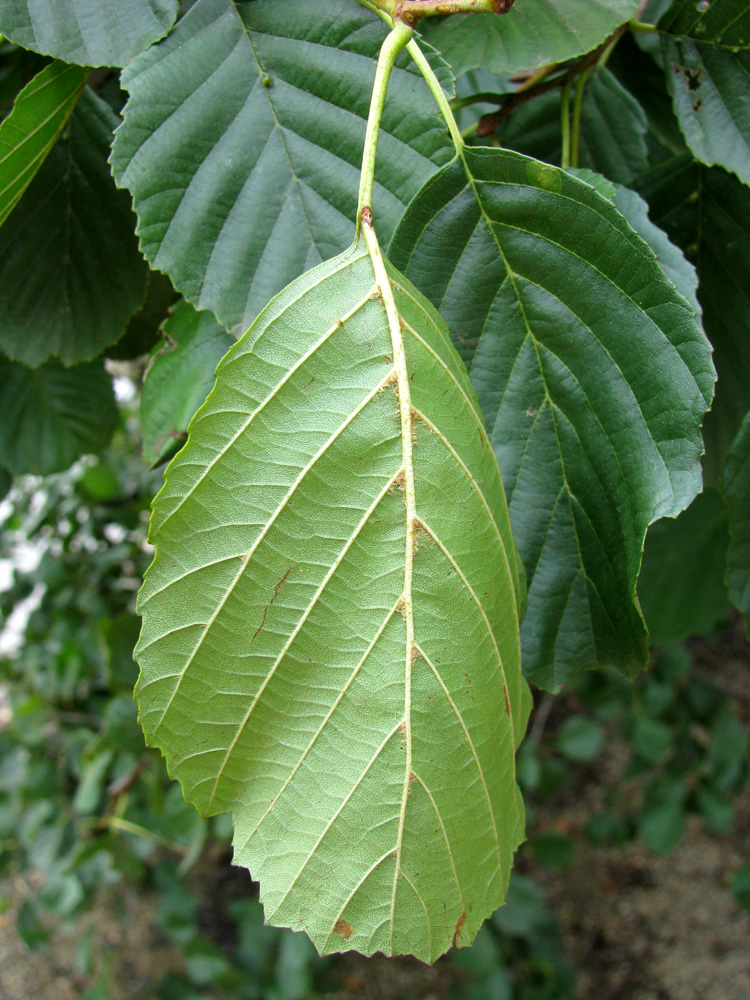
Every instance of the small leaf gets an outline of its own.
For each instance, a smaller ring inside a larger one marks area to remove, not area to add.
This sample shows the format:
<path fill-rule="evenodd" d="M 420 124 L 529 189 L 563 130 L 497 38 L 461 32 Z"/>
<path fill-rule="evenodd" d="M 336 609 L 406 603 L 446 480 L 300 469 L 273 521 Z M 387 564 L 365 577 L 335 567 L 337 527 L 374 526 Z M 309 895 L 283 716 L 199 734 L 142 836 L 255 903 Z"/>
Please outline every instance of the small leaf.
<path fill-rule="evenodd" d="M 85 89 L 71 118 L 68 136 L 58 142 L 47 157 L 30 187 L 0 230 L 0 349 L 9 357 L 34 367 L 55 356 L 68 365 L 92 358 L 120 337 L 128 322 L 144 300 L 148 271 L 133 234 L 134 218 L 126 193 L 117 191 L 106 163 L 116 116 L 90 89 Z"/>
<path fill-rule="evenodd" d="M 528 608 L 522 626 L 525 674 L 539 685 L 555 687 L 584 670 L 609 663 L 631 677 L 646 664 L 646 633 L 634 594 L 645 530 L 651 521 L 685 508 L 701 488 L 699 424 L 712 396 L 714 376 L 708 343 L 695 322 L 692 309 L 665 278 L 648 247 L 609 202 L 588 185 L 561 171 L 506 150 L 465 147 L 460 158 L 429 181 L 411 204 L 391 244 L 392 258 L 442 312 L 470 369 L 504 477 L 514 531 L 529 578 Z"/>
<path fill-rule="evenodd" d="M 206 312 L 198 313 L 193 306 L 183 301 L 164 325 L 166 344 L 156 349 L 144 381 L 141 399 L 141 415 L 144 457 L 151 465 L 175 453 L 184 442 L 189 422 L 212 388 L 216 366 L 234 342 L 226 330 L 217 323 L 213 314 Z"/>
<path fill-rule="evenodd" d="M 750 413 L 743 423 L 729 453 L 722 478 L 722 486 L 730 511 L 730 537 L 726 581 L 732 603 L 746 616 L 750 615 Z"/>
<path fill-rule="evenodd" d="M 168 32 L 178 13 L 178 0 L 3 0 L 0 10 L 0 32 L 11 41 L 25 48 L 84 66 L 125 66 L 132 57 Z"/>
<path fill-rule="evenodd" d="M 745 0 L 712 0 L 703 4 L 694 0 L 674 0 L 658 21 L 659 31 L 677 36 L 683 36 L 714 45 L 734 49 L 750 48 L 750 4 Z"/>
<path fill-rule="evenodd" d="M 117 425 L 119 416 L 114 396 L 111 379 L 100 362 L 93 362 L 66 369 L 56 362 L 51 362 L 34 370 L 0 357 L 0 411 L 4 415 L 0 425 L 0 454 L 4 465 L 12 474 L 31 473 L 45 475 L 66 469 L 82 454 L 99 451 L 107 445 Z"/>
<path fill-rule="evenodd" d="M 233 811 L 235 859 L 259 880 L 267 922 L 305 930 L 322 953 L 347 949 L 411 954 L 432 962 L 453 943 L 466 946 L 506 895 L 513 851 L 523 835 L 523 813 L 515 777 L 514 754 L 525 727 L 531 698 L 521 676 L 518 619 L 520 583 L 497 463 L 486 439 L 474 393 L 437 313 L 400 274 L 389 271 L 400 326 L 390 325 L 382 287 L 362 238 L 350 251 L 307 272 L 274 300 L 219 365 L 215 388 L 191 423 L 187 446 L 173 461 L 154 505 L 150 535 L 157 550 L 138 602 L 145 623 L 136 654 L 142 667 L 136 695 L 147 740 L 162 749 L 187 798 L 205 815 Z M 405 351 L 410 405 L 402 419 L 393 354 Z"/>
<path fill-rule="evenodd" d="M 729 540 L 727 505 L 717 490 L 711 489 L 696 497 L 690 507 L 679 515 L 676 520 L 662 519 L 649 528 L 638 586 L 638 595 L 652 643 L 659 645 L 681 641 L 693 635 L 708 635 L 728 616 L 730 606 L 724 579 Z"/>
<path fill-rule="evenodd" d="M 750 912 L 750 863 L 741 866 L 735 873 L 732 883 L 732 890 L 737 901 L 742 908 Z"/>
<path fill-rule="evenodd" d="M 176 288 L 199 308 L 212 310 L 222 324 L 240 336 L 273 295 L 309 267 L 342 250 L 351 242 L 357 203 L 362 148 L 377 54 L 387 29 L 380 19 L 350 0 L 326 0 L 325 5 L 304 0 L 197 0 L 167 39 L 130 63 L 121 79 L 130 96 L 113 148 L 112 165 L 117 182 L 133 193 L 142 250 L 152 265 L 170 276 Z M 404 53 L 394 70 L 379 143 L 377 197 L 379 230 L 389 237 L 406 205 L 426 177 L 450 158 L 452 146 L 428 88 Z M 443 62 L 440 79 L 448 86 L 451 74 Z"/>
<path fill-rule="evenodd" d="M 604 732 L 601 725 L 596 721 L 585 716 L 573 716 L 565 720 L 560 728 L 557 738 L 557 748 L 568 759 L 575 762 L 587 762 L 593 760 L 601 751 L 604 741 Z"/>
<path fill-rule="evenodd" d="M 675 112 L 687 144 L 697 159 L 708 165 L 717 165 L 735 173 L 744 184 L 750 183 L 750 112 L 747 82 L 750 71 L 750 51 L 732 51 L 701 42 L 665 37 L 662 42 L 665 61 L 670 69 L 667 78 Z"/>
<path fill-rule="evenodd" d="M 524 0 L 505 15 L 483 14 L 452 15 L 437 22 L 420 26 L 426 38 L 440 50 L 452 66 L 456 76 L 480 67 L 498 73 L 507 71 L 513 73 L 567 60 L 596 48 L 618 27 L 636 15 L 639 0 Z"/>
<path fill-rule="evenodd" d="M 83 69 L 55 61 L 39 73 L 18 95 L 12 111 L 0 126 L 0 226 L 4 222 L 21 197 L 55 143 L 60 133 L 65 126 L 80 96 L 88 75 Z"/>

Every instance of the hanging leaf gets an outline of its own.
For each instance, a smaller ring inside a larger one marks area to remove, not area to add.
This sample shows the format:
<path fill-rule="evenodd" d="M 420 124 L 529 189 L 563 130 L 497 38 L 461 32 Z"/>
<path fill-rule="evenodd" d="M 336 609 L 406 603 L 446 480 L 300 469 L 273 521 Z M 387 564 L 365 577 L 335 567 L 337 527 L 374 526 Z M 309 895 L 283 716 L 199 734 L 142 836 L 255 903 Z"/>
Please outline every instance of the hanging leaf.
<path fill-rule="evenodd" d="M 175 20 L 179 9 L 179 0 L 3 0 L 0 10 L 0 32 L 11 41 L 25 48 L 84 66 L 125 66 L 132 57 L 168 32 Z"/>
<path fill-rule="evenodd" d="M 142 250 L 154 268 L 168 273 L 174 284 L 197 308 L 212 310 L 222 324 L 240 336 L 273 295 L 307 268 L 341 251 L 352 241 L 361 154 L 377 55 L 387 28 L 377 16 L 350 0 L 328 0 L 324 5 L 303 0 L 197 0 L 168 38 L 129 64 L 121 79 L 130 96 L 114 146 L 112 162 L 117 183 L 133 192 Z M 389 237 L 406 205 L 428 175 L 450 158 L 452 147 L 428 89 L 405 53 L 395 68 L 379 146 L 377 200 L 380 232 Z M 433 57 L 446 87 L 450 85 L 450 70 Z"/>
<path fill-rule="evenodd" d="M 729 453 L 722 478 L 722 488 L 730 509 L 730 540 L 726 581 L 732 603 L 747 617 L 750 613 L 750 417 L 746 417 Z"/>
<path fill-rule="evenodd" d="M 70 365 L 93 357 L 121 336 L 128 322 L 144 300 L 148 270 L 138 250 L 129 198 L 115 187 L 106 162 L 117 116 L 89 89 L 85 89 L 71 118 L 69 135 L 54 146 L 25 195 L 0 230 L 0 349 L 11 358 L 35 367 L 53 356 Z"/>
<path fill-rule="evenodd" d="M 18 94 L 12 111 L 0 126 L 0 226 L 4 222 L 28 186 L 64 128 L 80 96 L 88 75 L 84 69 L 55 61 L 43 70 Z"/>
<path fill-rule="evenodd" d="M 710 635 L 728 614 L 730 606 L 724 581 L 729 540 L 727 505 L 717 489 L 710 489 L 696 497 L 692 504 L 674 520 L 665 518 L 652 525 L 647 534 L 642 568 L 638 584 L 638 595 L 652 644 L 659 645 L 681 642 L 693 635 Z"/>
<path fill-rule="evenodd" d="M 515 779 L 514 752 L 525 728 L 529 696 L 520 674 L 518 612 L 521 585 L 499 472 L 466 374 L 434 309 L 397 272 L 390 272 L 399 326 L 389 324 L 382 286 L 362 240 L 349 251 L 305 274 L 275 299 L 219 365 L 215 388 L 190 425 L 188 444 L 172 463 L 154 507 L 150 535 L 157 550 L 138 602 L 145 623 L 136 653 L 142 668 L 136 696 L 148 742 L 161 748 L 185 795 L 205 815 L 233 811 L 235 859 L 259 880 L 267 922 L 305 930 L 322 953 L 352 948 L 365 952 L 408 953 L 432 962 L 452 944 L 470 945 L 482 921 L 505 899 L 513 850 L 523 835 L 523 811 Z M 409 399 L 399 398 L 397 367 L 405 350 Z"/>
<path fill-rule="evenodd" d="M 141 399 L 141 416 L 144 458 L 152 465 L 174 454 L 185 441 L 189 422 L 213 386 L 215 369 L 234 341 L 210 312 L 197 312 L 192 305 L 182 301 L 173 314 L 164 325 L 164 335 L 166 342 L 156 349 L 144 381 Z"/>
<path fill-rule="evenodd" d="M 523 71 L 570 59 L 592 50 L 602 43 L 621 25 L 636 15 L 639 0 L 522 0 L 506 15 L 478 14 L 452 15 L 437 22 L 420 24 L 425 37 L 442 52 L 457 76 L 480 67 L 496 73 Z"/>
<path fill-rule="evenodd" d="M 700 421 L 712 398 L 714 376 L 709 345 L 696 324 L 691 307 L 666 280 L 649 249 L 611 204 L 588 185 L 557 169 L 505 150 L 465 148 L 458 159 L 428 182 L 410 206 L 391 244 L 391 258 L 442 312 L 470 369 L 503 475 L 514 531 L 529 578 L 528 608 L 522 626 L 525 674 L 540 686 L 556 687 L 586 669 L 610 663 L 631 677 L 647 662 L 646 631 L 633 596 L 647 524 L 685 508 L 700 489 Z"/>
<path fill-rule="evenodd" d="M 83 454 L 99 451 L 107 445 L 117 425 L 119 417 L 111 380 L 100 361 L 65 369 L 57 362 L 51 362 L 33 370 L 0 356 L 0 411 L 4 415 L 0 424 L 0 456 L 3 466 L 14 475 L 25 473 L 45 475 L 64 470 Z"/>
<path fill-rule="evenodd" d="M 707 170 L 686 155 L 662 164 L 639 180 L 639 189 L 650 205 L 650 214 L 654 222 L 668 233 L 671 239 L 685 250 L 697 269 L 704 327 L 713 347 L 718 379 L 716 398 L 703 428 L 706 449 L 704 475 L 709 483 L 718 485 L 726 455 L 750 405 L 750 191 L 734 177 L 716 168 Z"/>
<path fill-rule="evenodd" d="M 745 183 L 750 183 L 750 105 L 747 94 L 747 81 L 750 69 L 750 5 L 744 0 L 717 0 L 707 5 L 676 0 L 658 22 L 660 31 L 684 37 L 662 37 L 662 49 L 666 65 L 672 68 L 667 78 L 675 112 L 688 145 L 696 157 L 707 165 L 719 165 L 733 172 Z"/>

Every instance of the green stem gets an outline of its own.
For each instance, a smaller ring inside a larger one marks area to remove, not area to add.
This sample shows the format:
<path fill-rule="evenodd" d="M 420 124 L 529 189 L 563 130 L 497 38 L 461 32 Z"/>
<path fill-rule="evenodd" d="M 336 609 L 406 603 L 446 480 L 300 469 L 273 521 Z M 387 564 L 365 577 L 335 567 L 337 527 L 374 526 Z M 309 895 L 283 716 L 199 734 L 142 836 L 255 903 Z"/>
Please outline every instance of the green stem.
<path fill-rule="evenodd" d="M 365 140 L 357 217 L 358 232 L 362 213 L 366 208 L 371 211 L 378 138 L 389 78 L 398 54 L 411 40 L 414 31 L 406 24 L 398 20 L 382 45 L 377 65 Z"/>
<path fill-rule="evenodd" d="M 582 103 L 586 84 L 594 68 L 592 67 L 579 76 L 576 82 L 573 111 L 573 121 L 570 158 L 572 167 L 578 167 L 579 148 L 580 126 Z"/>
<path fill-rule="evenodd" d="M 407 44 L 407 50 L 420 71 L 432 93 L 440 111 L 444 118 L 458 155 L 462 153 L 464 146 L 463 140 L 449 102 L 440 83 L 416 41 L 412 40 Z"/>
<path fill-rule="evenodd" d="M 457 98 L 450 101 L 450 107 L 454 112 L 468 106 L 478 103 L 488 103 L 501 105 L 506 101 L 512 92 L 503 94 L 493 93 L 480 93 L 461 98 Z"/>
<path fill-rule="evenodd" d="M 139 825 L 118 817 L 109 815 L 95 821 L 95 825 L 102 828 L 109 828 L 134 835 L 179 854 L 185 856 L 189 853 L 187 848 L 175 842 L 169 840 Z"/>
<path fill-rule="evenodd" d="M 567 80 L 563 88 L 561 100 L 561 120 L 562 142 L 562 152 L 561 165 L 563 169 L 568 169 L 571 165 L 571 146 L 570 123 L 570 96 L 572 80 Z"/>
<path fill-rule="evenodd" d="M 631 19 L 627 26 L 629 31 L 636 33 L 660 34 L 659 29 L 654 25 L 641 22 L 635 19 Z"/>

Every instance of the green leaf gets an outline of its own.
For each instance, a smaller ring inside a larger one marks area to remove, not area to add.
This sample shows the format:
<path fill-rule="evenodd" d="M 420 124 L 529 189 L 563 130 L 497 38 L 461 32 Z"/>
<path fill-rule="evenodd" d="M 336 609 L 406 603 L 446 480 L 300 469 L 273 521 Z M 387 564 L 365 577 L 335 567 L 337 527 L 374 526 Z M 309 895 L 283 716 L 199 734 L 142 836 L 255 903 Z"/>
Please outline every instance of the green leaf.
<path fill-rule="evenodd" d="M 746 0 L 713 0 L 709 3 L 702 4 L 693 0 L 675 0 L 657 22 L 659 31 L 673 35 L 686 36 L 695 40 L 732 49 L 750 48 L 750 3 Z"/>
<path fill-rule="evenodd" d="M 219 365 L 215 388 L 190 425 L 188 444 L 169 466 L 164 487 L 155 501 L 150 536 L 157 550 L 138 602 L 145 623 L 136 654 L 142 668 L 136 695 L 148 743 L 161 747 L 186 796 L 204 814 L 234 812 L 235 860 L 259 879 L 267 922 L 305 930 L 322 953 L 347 949 L 411 954 L 431 962 L 453 943 L 470 944 L 483 920 L 504 901 L 514 849 L 523 835 L 523 811 L 515 778 L 514 753 L 525 727 L 531 698 L 521 676 L 518 622 L 519 577 L 498 467 L 486 438 L 474 393 L 437 313 L 400 274 L 389 271 L 400 327 L 390 330 L 381 285 L 362 239 L 351 250 L 305 274 L 275 299 Z M 411 399 L 407 417 L 399 413 L 393 342 L 405 358 Z"/>
<path fill-rule="evenodd" d="M 141 399 L 141 416 L 144 458 L 152 464 L 172 454 L 180 447 L 187 435 L 188 424 L 212 388 L 216 366 L 229 349 L 234 341 L 210 312 L 197 312 L 193 306 L 182 301 L 164 326 L 166 344 L 156 350 L 145 378 Z"/>
<path fill-rule="evenodd" d="M 117 116 L 89 89 L 85 89 L 71 118 L 69 134 L 54 146 L 28 190 L 0 230 L 0 349 L 11 358 L 35 366 L 57 356 L 67 365 L 89 359 L 120 337 L 130 318 L 144 300 L 148 271 L 133 234 L 134 220 L 127 195 L 116 190 L 106 161 Z"/>
<path fill-rule="evenodd" d="M 25 48 L 84 66 L 124 66 L 138 53 L 168 32 L 175 20 L 179 7 L 178 0 L 4 0 L 0 9 L 0 32 L 11 41 Z"/>
<path fill-rule="evenodd" d="M 350 0 L 329 0 L 324 5 L 302 0 L 198 0 L 167 39 L 129 64 L 121 79 L 130 96 L 114 145 L 112 161 L 116 182 L 133 192 L 142 250 L 152 265 L 170 275 L 175 287 L 199 308 L 212 310 L 222 324 L 240 336 L 273 295 L 309 267 L 345 249 L 353 237 L 363 142 L 377 54 L 387 29 L 380 19 Z M 379 144 L 376 195 L 378 229 L 383 240 L 391 234 L 406 204 L 436 167 L 449 160 L 452 147 L 429 90 L 404 53 L 392 76 Z M 449 84 L 449 72 L 443 63 L 442 80 Z"/>
<path fill-rule="evenodd" d="M 557 748 L 568 759 L 575 762 L 587 762 L 593 760 L 601 751 L 604 741 L 604 732 L 600 723 L 593 719 L 583 716 L 571 716 L 561 725 L 557 738 Z"/>
<path fill-rule="evenodd" d="M 12 111 L 0 126 L 0 226 L 4 222 L 28 186 L 64 128 L 81 94 L 88 75 L 84 69 L 55 61 L 43 70 L 19 93 Z"/>
<path fill-rule="evenodd" d="M 0 466 L 0 499 L 4 498 L 10 490 L 12 483 L 12 477 L 5 467 Z"/>
<path fill-rule="evenodd" d="M 734 173 L 746 184 L 750 183 L 750 99 L 748 95 L 748 75 L 750 71 L 750 51 L 732 51 L 709 44 L 665 37 L 662 42 L 665 61 L 671 71 L 666 74 L 675 112 L 686 141 L 696 158 L 708 165 L 719 165 Z"/>
<path fill-rule="evenodd" d="M 100 362 L 87 363 L 66 369 L 55 361 L 33 370 L 0 356 L 0 411 L 4 415 L 0 425 L 0 454 L 3 464 L 12 474 L 31 473 L 45 475 L 64 470 L 82 454 L 99 451 L 107 445 L 117 425 L 119 417 L 110 378 Z"/>
<path fill-rule="evenodd" d="M 452 66 L 456 76 L 481 67 L 496 73 L 507 71 L 513 73 L 567 60 L 596 48 L 618 27 L 636 15 L 639 0 L 522 0 L 506 15 L 482 14 L 453 15 L 437 22 L 421 25 L 425 37 L 440 50 Z"/>
<path fill-rule="evenodd" d="M 525 674 L 545 688 L 565 683 L 582 670 L 609 663 L 631 677 L 646 664 L 646 630 L 633 596 L 645 531 L 650 521 L 683 510 L 701 487 L 699 424 L 712 396 L 714 378 L 709 346 L 694 320 L 693 311 L 662 274 L 651 251 L 605 198 L 569 174 L 505 150 L 469 148 L 427 184 L 408 209 L 391 246 L 392 259 L 441 311 L 470 370 L 503 475 L 514 532 L 529 579 L 528 607 L 522 626 Z"/>
<path fill-rule="evenodd" d="M 638 587 L 638 594 L 652 643 L 659 645 L 681 641 L 693 635 L 709 635 L 728 614 L 730 607 L 724 580 L 729 539 L 727 506 L 717 490 L 711 488 L 696 498 L 688 509 L 675 520 L 664 519 L 651 526 L 648 532 Z"/>
<path fill-rule="evenodd" d="M 719 169 L 707 169 L 694 163 L 687 154 L 661 165 L 639 181 L 639 190 L 650 203 L 650 216 L 694 262 L 697 270 L 704 327 L 713 347 L 718 379 L 716 399 L 703 427 L 707 455 L 704 460 L 704 475 L 708 483 L 718 485 L 722 466 L 732 442 L 750 406 L 750 191 L 732 176 Z"/>
<path fill-rule="evenodd" d="M 750 615 L 750 414 L 747 415 L 728 455 L 722 478 L 722 486 L 730 511 L 730 541 L 727 564 L 726 582 L 732 602 L 746 616 Z"/>
<path fill-rule="evenodd" d="M 732 891 L 737 901 L 741 907 L 750 912 L 750 863 L 741 866 L 735 873 L 732 883 Z"/>
<path fill-rule="evenodd" d="M 685 823 L 685 809 L 681 802 L 665 802 L 648 807 L 641 812 L 638 823 L 640 837 L 648 848 L 655 853 L 666 853 L 674 849 L 679 843 L 683 836 Z"/>
<path fill-rule="evenodd" d="M 162 325 L 169 315 L 170 309 L 179 297 L 168 278 L 159 272 L 150 271 L 148 277 L 148 283 L 145 300 L 140 310 L 132 317 L 122 338 L 104 352 L 106 357 L 115 360 L 132 360 L 149 354 L 158 341 Z"/>

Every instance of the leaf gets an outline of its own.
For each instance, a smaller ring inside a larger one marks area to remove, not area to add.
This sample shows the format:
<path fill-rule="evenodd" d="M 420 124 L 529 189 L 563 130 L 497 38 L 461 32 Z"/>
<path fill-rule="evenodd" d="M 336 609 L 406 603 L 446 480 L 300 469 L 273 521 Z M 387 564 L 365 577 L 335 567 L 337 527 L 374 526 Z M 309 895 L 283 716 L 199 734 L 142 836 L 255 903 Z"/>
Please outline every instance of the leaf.
<path fill-rule="evenodd" d="M 592 50 L 605 41 L 615 29 L 636 15 L 639 0 L 522 0 L 506 15 L 480 14 L 453 15 L 436 22 L 420 25 L 426 37 L 445 56 L 457 76 L 479 67 L 498 73 L 507 71 L 514 73 L 564 61 Z"/>
<path fill-rule="evenodd" d="M 638 589 L 638 595 L 652 643 L 660 645 L 683 641 L 693 635 L 709 635 L 728 614 L 730 607 L 724 580 L 729 539 L 727 506 L 717 490 L 710 489 L 698 496 L 676 520 L 664 519 L 653 524 L 648 531 Z"/>
<path fill-rule="evenodd" d="M 565 683 L 582 670 L 609 664 L 631 677 L 646 664 L 646 632 L 633 596 L 647 524 L 686 507 L 700 488 L 700 421 L 712 397 L 714 377 L 709 348 L 686 302 L 665 279 L 650 250 L 604 197 L 569 174 L 506 150 L 464 148 L 461 157 L 429 181 L 410 206 L 391 244 L 391 259 L 441 311 L 470 370 L 503 475 L 513 529 L 529 579 L 528 608 L 521 628 L 525 675 L 544 688 Z"/>
<path fill-rule="evenodd" d="M 141 398 L 141 417 L 144 458 L 150 463 L 155 463 L 173 454 L 184 442 L 189 422 L 212 388 L 216 366 L 232 345 L 233 340 L 224 328 L 219 325 L 212 313 L 196 311 L 193 306 L 183 301 L 164 325 L 164 334 L 168 343 L 155 352 L 145 378 Z"/>
<path fill-rule="evenodd" d="M 639 189 L 650 205 L 651 218 L 694 260 L 699 280 L 699 294 L 705 330 L 714 348 L 714 359 L 719 378 L 716 397 L 703 429 L 707 452 L 704 461 L 704 476 L 709 483 L 718 485 L 720 472 L 731 444 L 750 405 L 750 191 L 732 176 L 719 169 L 705 169 L 686 156 L 668 161 L 639 180 Z"/>
<path fill-rule="evenodd" d="M 0 32 L 11 41 L 25 48 L 83 66 L 124 66 L 139 52 L 167 33 L 176 19 L 179 7 L 178 0 L 4 0 L 0 9 Z"/>
<path fill-rule="evenodd" d="M 601 69 L 593 76 L 586 87 L 581 111 L 579 165 L 602 174 L 612 181 L 628 184 L 648 167 L 646 136 L 648 125 L 644 110 L 635 99 L 607 69 Z M 500 129 L 499 134 L 502 145 L 542 160 L 559 164 L 561 156 L 560 95 L 550 92 L 514 109 Z"/>
<path fill-rule="evenodd" d="M 190 425 L 188 443 L 171 464 L 153 510 L 150 536 L 157 550 L 138 602 L 145 622 L 136 654 L 142 668 L 136 695 L 148 743 L 161 747 L 186 796 L 204 815 L 233 811 L 235 859 L 259 879 L 267 923 L 305 930 L 322 953 L 352 948 L 365 952 L 410 953 L 431 962 L 452 944 L 469 945 L 482 922 L 505 898 L 513 850 L 523 835 L 522 806 L 515 780 L 514 752 L 526 725 L 530 696 L 520 674 L 518 620 L 520 585 L 501 482 L 471 387 L 439 316 L 400 274 L 389 271 L 400 326 L 390 330 L 381 284 L 361 239 L 348 252 L 307 272 L 275 299 L 219 365 L 215 388 Z M 397 398 L 394 348 L 405 352 L 410 400 Z"/>
<path fill-rule="evenodd" d="M 133 360 L 150 353 L 160 337 L 160 330 L 178 296 L 168 278 L 159 272 L 150 271 L 148 275 L 148 283 L 145 300 L 141 308 L 131 319 L 122 338 L 104 352 L 106 357 L 115 360 Z"/>
<path fill-rule="evenodd" d="M 10 490 L 12 483 L 12 478 L 9 472 L 0 465 L 0 499 L 4 498 Z"/>
<path fill-rule="evenodd" d="M 750 3 L 746 0 L 714 0 L 703 5 L 695 0 L 674 0 L 658 21 L 658 31 L 677 36 L 686 36 L 695 40 L 731 49 L 750 48 Z"/>
<path fill-rule="evenodd" d="M 743 183 L 750 183 L 750 103 L 747 83 L 750 72 L 750 52 L 728 50 L 709 44 L 665 37 L 662 43 L 665 61 L 672 71 L 666 74 L 675 112 L 686 141 L 696 158 L 708 165 L 719 165 L 735 173 Z"/>
<path fill-rule="evenodd" d="M 323 5 L 303 0 L 197 0 L 167 40 L 132 62 L 121 78 L 130 96 L 114 146 L 112 162 L 117 183 L 133 192 L 142 250 L 154 267 L 169 274 L 176 288 L 199 309 L 212 310 L 222 324 L 240 336 L 273 295 L 310 266 L 346 248 L 353 237 L 362 149 L 377 54 L 387 29 L 379 18 L 349 0 L 331 0 Z M 393 74 L 379 145 L 377 202 L 379 230 L 389 238 L 405 206 L 427 176 L 450 158 L 452 148 L 430 92 L 404 54 Z"/>
<path fill-rule="evenodd" d="M 722 488 L 730 510 L 730 542 L 727 560 L 726 583 L 732 603 L 746 616 L 750 613 L 750 417 L 746 417 L 729 452 L 722 477 Z"/>
<path fill-rule="evenodd" d="M 80 96 L 88 75 L 85 70 L 55 61 L 43 70 L 18 94 L 12 111 L 0 126 L 0 226 L 4 222 L 28 186 L 65 126 Z"/>
<path fill-rule="evenodd" d="M 68 365 L 92 358 L 122 335 L 130 317 L 137 311 L 145 295 L 148 272 L 133 235 L 134 219 L 126 193 L 116 190 L 106 163 L 116 117 L 90 89 L 85 89 L 71 118 L 69 135 L 54 146 L 25 195 L 0 230 L 0 349 L 13 359 L 35 367 L 55 355 Z"/>
<path fill-rule="evenodd" d="M 4 466 L 14 475 L 25 473 L 45 475 L 64 470 L 83 454 L 99 451 L 107 445 L 117 425 L 119 417 L 111 381 L 101 362 L 93 362 L 65 369 L 57 362 L 50 362 L 34 370 L 0 357 L 0 410 L 4 416 L 0 424 L 0 454 Z"/>

